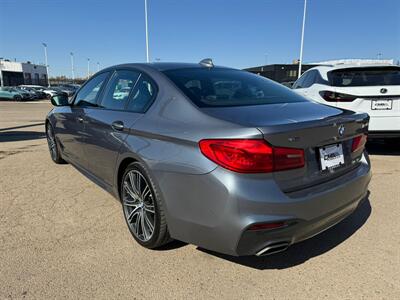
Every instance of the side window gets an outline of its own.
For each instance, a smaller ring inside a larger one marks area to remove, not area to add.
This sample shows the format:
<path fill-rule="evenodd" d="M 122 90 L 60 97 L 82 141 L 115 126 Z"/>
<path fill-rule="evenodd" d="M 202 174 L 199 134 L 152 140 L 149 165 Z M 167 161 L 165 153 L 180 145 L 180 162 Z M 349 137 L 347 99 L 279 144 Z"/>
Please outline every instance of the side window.
<path fill-rule="evenodd" d="M 108 77 L 109 73 L 110 72 L 106 72 L 100 74 L 93 78 L 88 81 L 78 93 L 75 98 L 74 106 L 97 106 L 97 98 L 100 90 L 103 85 Z"/>
<path fill-rule="evenodd" d="M 136 83 L 139 77 L 140 73 L 135 71 L 121 70 L 115 72 L 108 84 L 102 100 L 101 106 L 108 109 L 120 110 L 124 110 L 130 94 Z"/>
<path fill-rule="evenodd" d="M 146 111 L 151 104 L 154 99 L 156 95 L 156 88 L 153 82 L 145 74 L 141 74 L 141 75 L 132 93 L 127 109 L 130 111 L 142 113 Z"/>
<path fill-rule="evenodd" d="M 304 88 L 304 82 L 307 76 L 307 74 L 303 74 L 294 84 L 293 87 L 293 89 Z"/>
<path fill-rule="evenodd" d="M 307 88 L 313 85 L 315 76 L 315 71 L 310 71 L 305 74 L 305 76 L 306 76 L 303 83 L 303 87 L 306 88 Z"/>

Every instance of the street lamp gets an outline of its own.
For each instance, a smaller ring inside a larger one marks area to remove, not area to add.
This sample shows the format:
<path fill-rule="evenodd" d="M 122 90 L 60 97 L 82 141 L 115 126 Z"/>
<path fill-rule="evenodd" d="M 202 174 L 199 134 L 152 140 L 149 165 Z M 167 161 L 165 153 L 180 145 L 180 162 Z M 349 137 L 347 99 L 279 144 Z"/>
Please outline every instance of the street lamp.
<path fill-rule="evenodd" d="M 146 42 L 146 60 L 148 64 L 149 62 L 149 48 L 148 31 L 148 25 L 147 8 L 147 0 L 145 0 L 145 26 Z"/>
<path fill-rule="evenodd" d="M 91 77 L 90 76 L 90 58 L 87 58 L 87 78 Z"/>
<path fill-rule="evenodd" d="M 304 4 L 303 19 L 302 26 L 301 43 L 300 52 L 299 65 L 298 74 L 298 78 L 300 78 L 301 74 L 302 65 L 303 57 L 303 48 L 304 36 L 305 22 L 306 14 L 307 4 L 307 0 L 304 0 Z"/>
<path fill-rule="evenodd" d="M 2 59 L 3 59 L 1 56 L 0 61 L 0 86 L 3 87 L 4 87 L 2 72 Z"/>
<path fill-rule="evenodd" d="M 74 83 L 75 76 L 74 71 L 74 53 L 72 52 L 70 52 L 71 63 L 72 79 L 72 83 Z"/>
<path fill-rule="evenodd" d="M 47 55 L 47 45 L 46 43 L 42 43 L 42 44 L 44 47 L 45 61 L 47 76 L 47 83 L 48 87 L 50 87 L 49 74 L 48 60 Z"/>
<path fill-rule="evenodd" d="M 97 62 L 97 72 L 101 71 L 100 70 L 100 64 L 101 63 Z"/>

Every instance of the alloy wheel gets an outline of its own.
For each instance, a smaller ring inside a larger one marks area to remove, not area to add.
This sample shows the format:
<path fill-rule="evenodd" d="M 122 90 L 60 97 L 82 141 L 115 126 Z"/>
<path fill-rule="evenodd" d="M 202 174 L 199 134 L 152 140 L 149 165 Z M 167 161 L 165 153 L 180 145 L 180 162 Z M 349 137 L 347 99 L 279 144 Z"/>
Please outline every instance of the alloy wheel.
<path fill-rule="evenodd" d="M 57 158 L 57 147 L 55 139 L 51 126 L 47 126 L 47 140 L 50 153 L 51 156 L 53 160 L 56 160 Z"/>
<path fill-rule="evenodd" d="M 156 217 L 155 213 L 154 196 L 152 191 L 145 177 L 137 170 L 131 170 L 124 176 L 122 195 L 123 205 L 125 217 L 132 233 L 134 234 L 136 238 L 143 242 L 148 242 L 153 237 Z"/>

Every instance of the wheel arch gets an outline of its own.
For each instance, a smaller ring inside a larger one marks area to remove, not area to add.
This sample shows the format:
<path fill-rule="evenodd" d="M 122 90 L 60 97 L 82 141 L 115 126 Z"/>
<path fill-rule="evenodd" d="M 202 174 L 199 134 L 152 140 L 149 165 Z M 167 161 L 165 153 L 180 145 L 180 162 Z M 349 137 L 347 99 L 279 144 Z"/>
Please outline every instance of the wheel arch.
<path fill-rule="evenodd" d="M 124 158 L 119 162 L 116 175 L 116 184 L 115 191 L 119 201 L 121 201 L 121 195 L 120 186 L 124 172 L 126 169 L 131 163 L 139 161 L 139 160 L 131 156 L 129 156 Z"/>

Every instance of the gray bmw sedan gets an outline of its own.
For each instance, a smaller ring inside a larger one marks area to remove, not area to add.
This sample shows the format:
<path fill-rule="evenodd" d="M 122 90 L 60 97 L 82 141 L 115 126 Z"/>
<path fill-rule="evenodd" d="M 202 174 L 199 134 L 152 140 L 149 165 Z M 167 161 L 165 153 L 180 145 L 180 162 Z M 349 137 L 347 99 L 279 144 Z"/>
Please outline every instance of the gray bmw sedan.
<path fill-rule="evenodd" d="M 355 210 L 361 201 L 366 198 L 371 175 L 368 155 L 364 149 L 369 119 L 368 115 L 315 103 L 268 79 L 240 70 L 214 66 L 211 60 L 207 59 L 197 64 L 172 63 L 128 64 L 111 67 L 98 72 L 83 85 L 69 101 L 64 95 L 53 96 L 52 101 L 54 107 L 46 118 L 46 132 L 51 158 L 56 163 L 70 163 L 90 179 L 121 201 L 124 218 L 132 235 L 139 244 L 148 248 L 156 248 L 174 239 L 194 244 L 207 249 L 231 255 L 265 255 L 284 250 L 292 244 L 314 236 L 339 222 Z"/>

